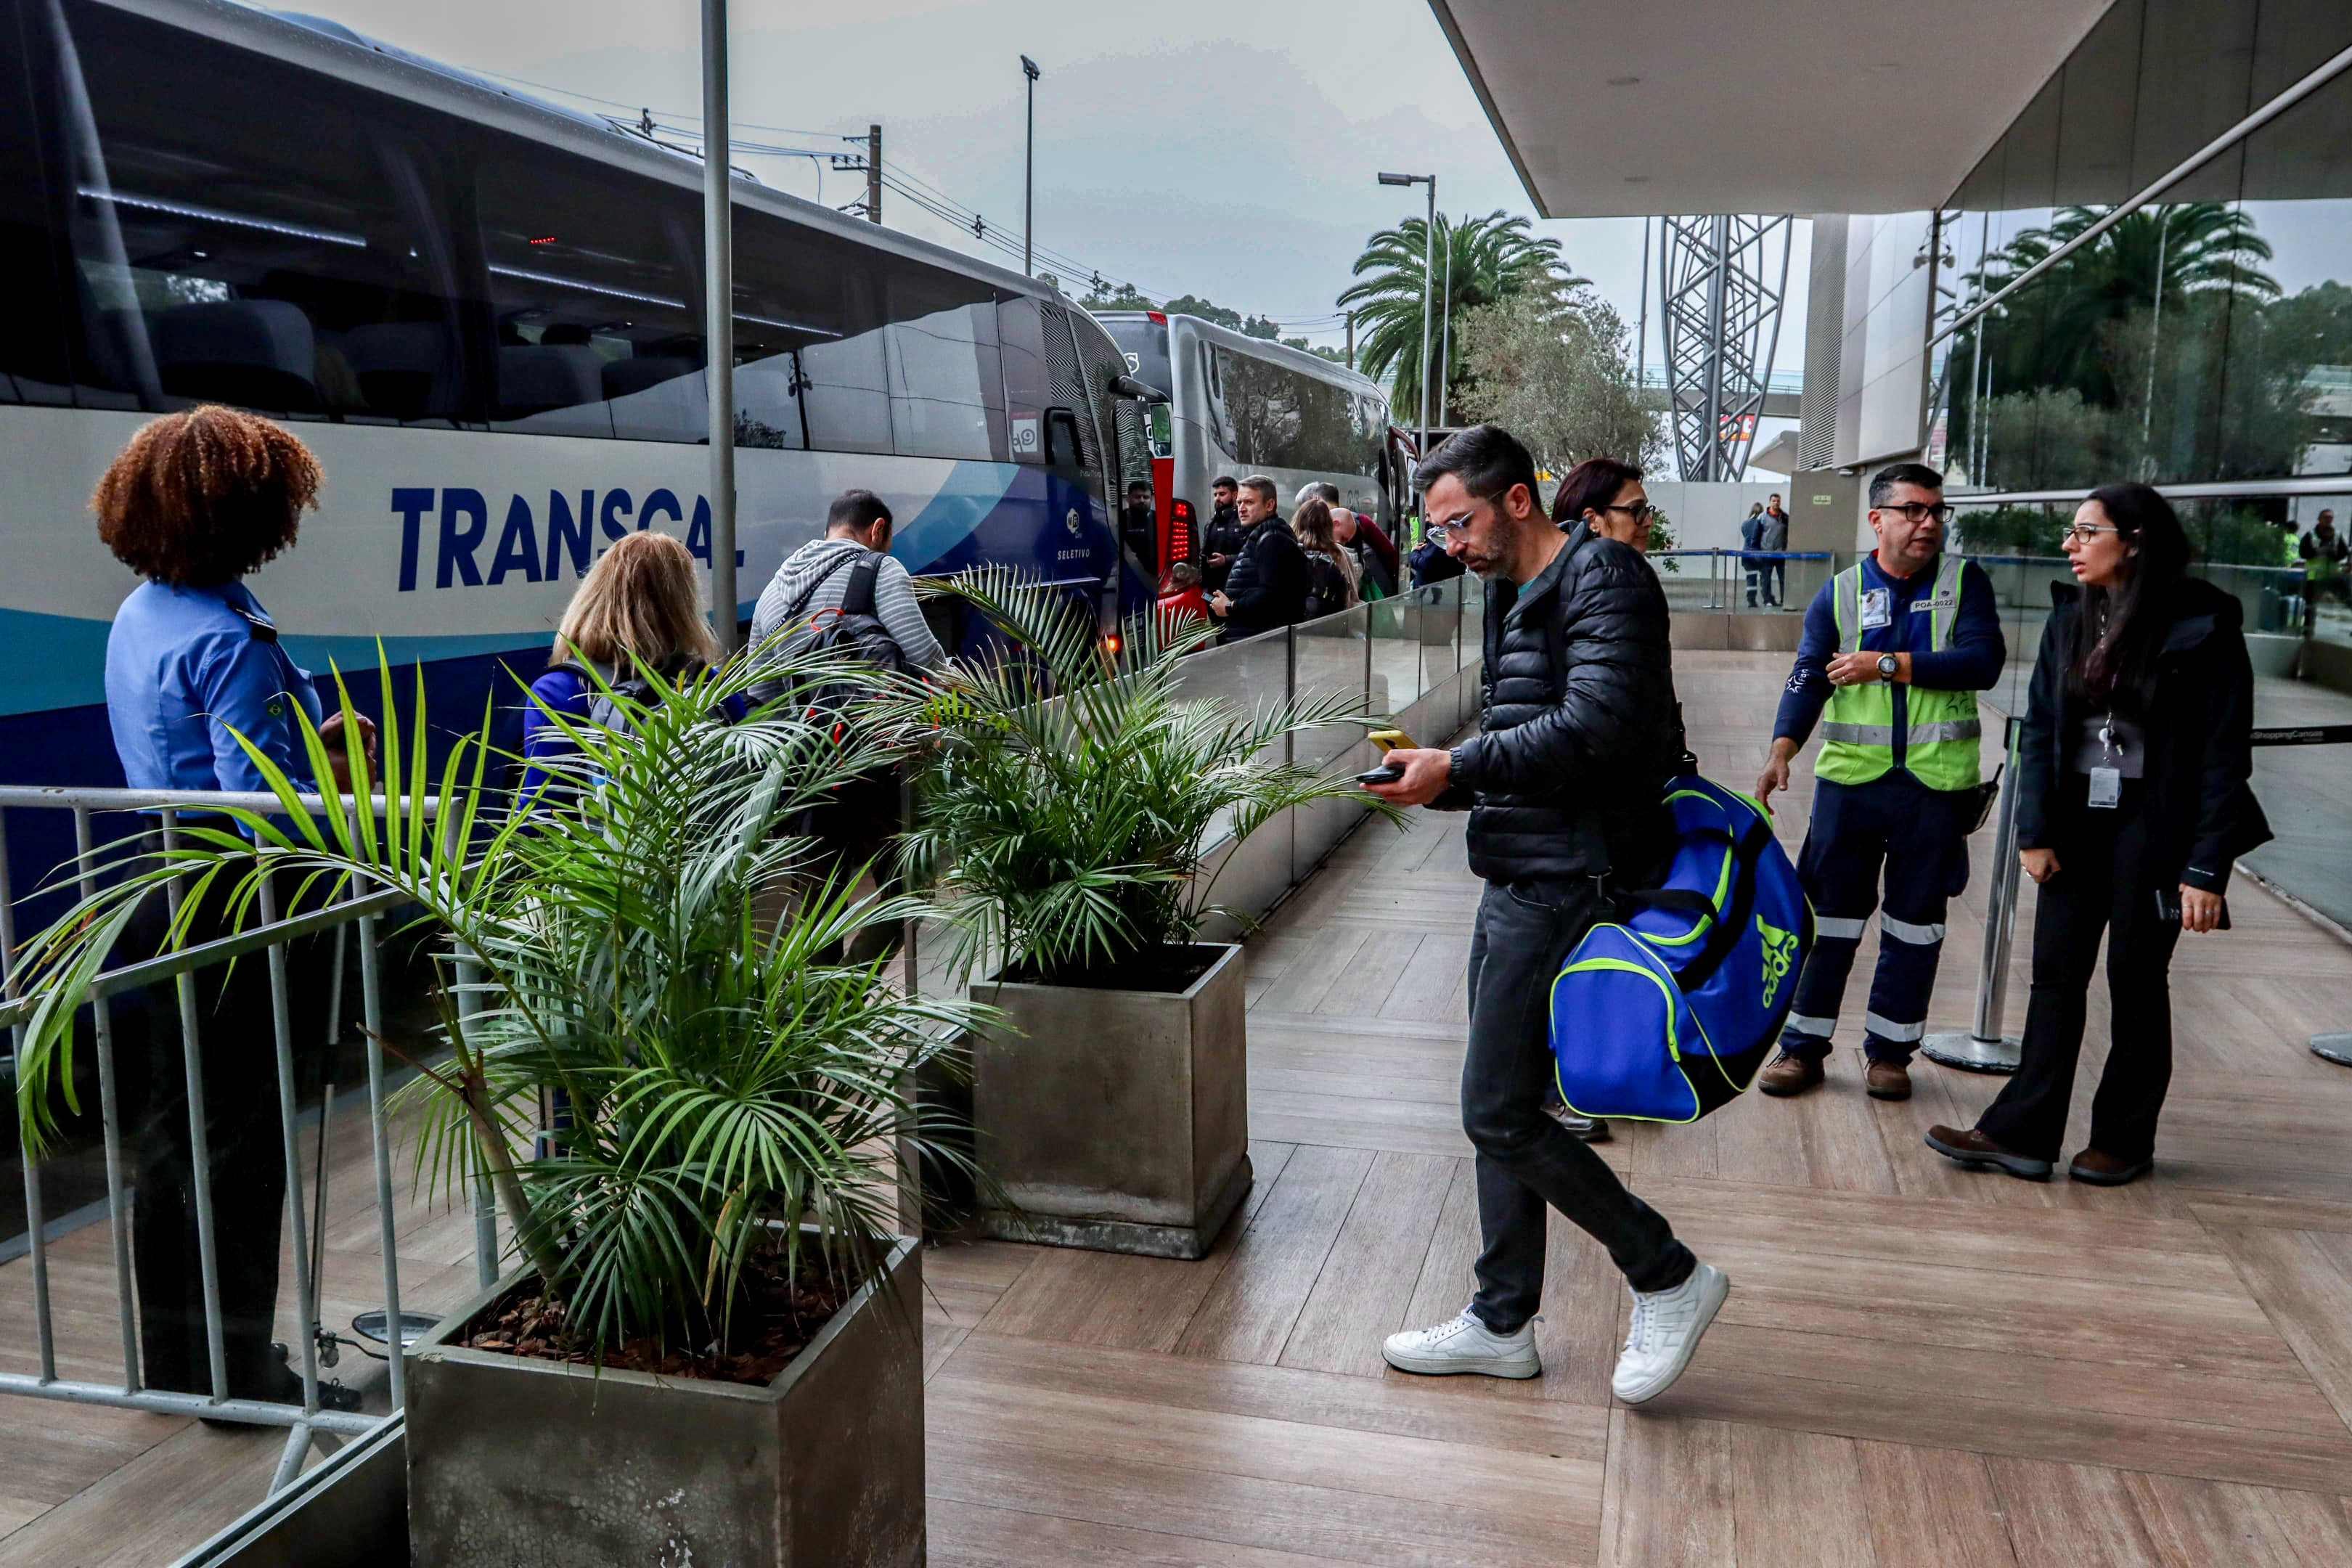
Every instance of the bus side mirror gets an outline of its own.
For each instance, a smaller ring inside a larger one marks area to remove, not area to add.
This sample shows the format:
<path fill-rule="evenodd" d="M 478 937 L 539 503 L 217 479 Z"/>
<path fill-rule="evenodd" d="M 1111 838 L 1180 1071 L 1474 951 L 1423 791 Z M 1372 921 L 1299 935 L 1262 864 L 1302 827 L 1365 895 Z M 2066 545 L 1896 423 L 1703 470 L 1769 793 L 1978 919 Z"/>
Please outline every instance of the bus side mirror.
<path fill-rule="evenodd" d="M 1108 389 L 1116 395 L 1135 399 L 1150 404 L 1166 405 L 1173 401 L 1168 393 L 1143 383 L 1132 376 L 1122 374 L 1113 377 Z"/>

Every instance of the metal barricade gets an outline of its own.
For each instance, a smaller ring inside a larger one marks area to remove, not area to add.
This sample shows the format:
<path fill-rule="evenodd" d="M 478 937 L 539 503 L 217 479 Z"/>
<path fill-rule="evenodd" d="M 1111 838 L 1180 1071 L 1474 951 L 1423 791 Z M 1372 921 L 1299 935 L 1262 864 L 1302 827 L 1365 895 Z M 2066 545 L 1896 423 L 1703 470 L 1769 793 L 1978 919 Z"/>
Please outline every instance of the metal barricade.
<path fill-rule="evenodd" d="M 373 890 L 289 917 L 278 910 L 268 880 L 258 887 L 260 923 L 242 931 L 103 972 L 87 988 L 96 1064 L 121 1366 L 119 1382 L 59 1377 L 41 1162 L 26 1151 L 24 1181 L 37 1372 L 0 1373 L 0 1394 L 287 1428 L 287 1441 L 269 1489 L 291 1481 L 313 1443 L 330 1451 L 398 1415 L 404 1399 L 401 1343 L 420 1323 L 402 1313 L 383 1037 L 385 1025 L 379 921 L 406 897 L 394 890 Z M 194 976 L 201 969 L 260 952 L 268 972 L 299 1342 L 299 1405 L 229 1397 L 205 1081 L 205 1064 Z M 357 942 L 383 1299 L 381 1323 L 391 1411 L 382 1415 L 322 1408 L 320 1388 L 320 1352 L 377 1336 L 365 1328 L 377 1315 L 362 1313 L 350 1340 L 320 1325 L 324 1208 L 332 1115 L 331 1084 L 320 1104 L 313 1190 L 307 1203 L 303 1187 L 297 1058 L 304 1021 L 292 1017 L 287 943 L 331 931 L 337 937 L 327 1046 L 340 1037 L 341 960 L 353 930 Z M 134 1307 L 130 1195 L 125 1190 L 112 999 L 132 991 L 168 984 L 176 992 L 189 1109 L 189 1142 L 210 1395 L 144 1387 Z M 10 812 L 69 811 L 73 817 L 81 894 L 97 889 L 95 816 L 102 813 L 145 813 L 169 849 L 180 844 L 182 813 L 232 805 L 278 815 L 284 805 L 273 795 L 0 786 L 0 1018 L 10 1029 L 12 1068 L 20 1068 L 32 1003 L 21 994 L 15 899 L 5 828 Z M 478 1226 L 478 1269 L 487 1279 L 496 1271 L 495 1224 Z M 169 907 L 176 913 L 184 891 L 177 881 L 169 887 Z"/>

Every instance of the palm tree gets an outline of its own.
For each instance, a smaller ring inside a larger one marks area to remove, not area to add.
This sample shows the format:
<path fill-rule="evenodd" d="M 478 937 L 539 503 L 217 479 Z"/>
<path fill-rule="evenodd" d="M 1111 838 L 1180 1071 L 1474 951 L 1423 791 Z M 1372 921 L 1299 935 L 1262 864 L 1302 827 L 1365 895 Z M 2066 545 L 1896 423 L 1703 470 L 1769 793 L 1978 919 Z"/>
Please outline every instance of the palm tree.
<path fill-rule="evenodd" d="M 1528 291 L 1559 304 L 1588 280 L 1574 276 L 1560 259 L 1559 240 L 1532 237 L 1529 219 L 1497 211 L 1456 224 L 1443 213 L 1437 216 L 1435 268 L 1438 289 L 1431 296 L 1432 326 L 1426 366 L 1422 360 L 1423 269 L 1429 237 L 1427 221 L 1414 217 L 1372 236 L 1351 270 L 1358 280 L 1337 297 L 1339 307 L 1355 310 L 1361 328 L 1359 367 L 1375 380 L 1391 376 L 1393 406 L 1402 412 L 1417 409 L 1424 375 L 1438 375 L 1444 347 L 1437 326 L 1449 307 L 1454 316 Z M 1449 388 L 1458 387 L 1463 379 L 1458 353 L 1444 372 Z"/>

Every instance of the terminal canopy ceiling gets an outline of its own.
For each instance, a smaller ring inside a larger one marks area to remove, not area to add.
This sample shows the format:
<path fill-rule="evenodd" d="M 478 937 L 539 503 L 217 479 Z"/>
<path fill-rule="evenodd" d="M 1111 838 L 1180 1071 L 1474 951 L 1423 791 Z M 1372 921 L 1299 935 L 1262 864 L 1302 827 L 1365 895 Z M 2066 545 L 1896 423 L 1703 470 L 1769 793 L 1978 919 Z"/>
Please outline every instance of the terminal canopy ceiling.
<path fill-rule="evenodd" d="M 1695 213 L 1924 211 L 1946 200 L 2106 9 L 2109 0 L 1432 0 L 1433 7 L 1538 209 L 1547 217 Z"/>

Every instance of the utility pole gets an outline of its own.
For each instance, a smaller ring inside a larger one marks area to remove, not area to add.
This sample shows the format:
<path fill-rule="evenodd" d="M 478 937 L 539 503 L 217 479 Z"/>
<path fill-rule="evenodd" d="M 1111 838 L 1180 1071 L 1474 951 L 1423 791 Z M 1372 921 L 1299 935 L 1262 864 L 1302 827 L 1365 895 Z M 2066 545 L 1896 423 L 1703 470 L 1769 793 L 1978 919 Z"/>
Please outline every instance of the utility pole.
<path fill-rule="evenodd" d="M 1639 287 L 1639 300 L 1636 339 L 1637 357 L 1636 398 L 1644 393 L 1646 374 L 1646 332 L 1647 278 L 1650 251 L 1650 218 L 1645 216 L 1643 220 L 1643 248 Z"/>
<path fill-rule="evenodd" d="M 735 401 L 733 392 L 733 321 L 727 16 L 727 0 L 701 0 L 702 21 L 706 306 L 710 505 L 711 617 L 718 648 L 722 657 L 735 650 L 738 626 L 735 469 Z"/>
<path fill-rule="evenodd" d="M 1037 66 L 1026 54 L 1018 57 L 1026 79 L 1027 104 L 1026 114 L 1026 148 L 1024 161 L 1024 271 L 1025 276 L 1034 276 L 1033 258 L 1034 208 L 1034 87 L 1042 72 Z"/>
<path fill-rule="evenodd" d="M 866 215 L 872 223 L 878 225 L 882 222 L 882 127 L 877 122 L 869 125 L 868 148 L 866 163 L 867 186 Z"/>
<path fill-rule="evenodd" d="M 1350 309 L 1346 314 L 1346 365 L 1351 370 L 1356 369 L 1355 333 L 1356 312 Z"/>

